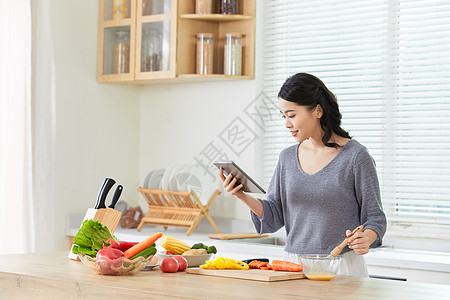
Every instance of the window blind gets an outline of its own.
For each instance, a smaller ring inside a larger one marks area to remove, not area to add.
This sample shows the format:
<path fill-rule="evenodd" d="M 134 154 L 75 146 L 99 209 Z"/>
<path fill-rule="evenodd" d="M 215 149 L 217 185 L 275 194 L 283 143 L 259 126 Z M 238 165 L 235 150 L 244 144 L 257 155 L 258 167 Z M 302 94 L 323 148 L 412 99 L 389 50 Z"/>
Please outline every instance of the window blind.
<path fill-rule="evenodd" d="M 392 231 L 399 229 L 397 234 L 409 232 L 417 234 L 416 226 L 431 226 L 436 237 L 445 236 L 448 240 L 450 224 L 450 3 L 446 1 L 383 1 L 379 0 L 365 1 L 298 1 L 274 0 L 265 2 L 264 19 L 264 92 L 276 102 L 279 89 L 287 77 L 299 72 L 307 72 L 319 77 L 337 97 L 342 115 L 343 126 L 353 137 L 366 146 L 376 162 L 384 208 Z M 295 142 L 285 127 L 279 111 L 273 112 L 281 117 L 269 122 L 264 134 L 263 162 L 264 184 L 268 185 L 276 165 L 280 151 Z"/>

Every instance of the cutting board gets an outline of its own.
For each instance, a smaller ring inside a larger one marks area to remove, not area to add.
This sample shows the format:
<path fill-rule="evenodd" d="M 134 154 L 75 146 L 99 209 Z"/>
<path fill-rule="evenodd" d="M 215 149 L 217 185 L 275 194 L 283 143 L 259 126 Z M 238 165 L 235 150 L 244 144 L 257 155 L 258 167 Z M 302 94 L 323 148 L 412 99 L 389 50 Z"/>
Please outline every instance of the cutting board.
<path fill-rule="evenodd" d="M 196 268 L 187 268 L 186 271 L 187 273 L 194 274 L 212 276 L 233 278 L 249 280 L 270 282 L 277 281 L 290 280 L 307 278 L 302 272 L 288 272 L 268 270 L 251 269 L 247 270 L 215 270 Z"/>
<path fill-rule="evenodd" d="M 267 237 L 270 235 L 266 234 L 259 235 L 256 233 L 218 233 L 214 234 L 209 234 L 208 237 L 214 239 L 220 239 L 222 240 L 237 239 L 255 238 L 262 237 Z"/>

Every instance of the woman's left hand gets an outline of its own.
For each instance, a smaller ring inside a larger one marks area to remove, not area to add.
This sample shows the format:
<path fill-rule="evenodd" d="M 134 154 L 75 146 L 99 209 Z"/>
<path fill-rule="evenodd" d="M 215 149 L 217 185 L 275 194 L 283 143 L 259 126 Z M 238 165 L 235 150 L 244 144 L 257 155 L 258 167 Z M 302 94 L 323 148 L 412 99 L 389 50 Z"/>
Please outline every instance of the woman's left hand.
<path fill-rule="evenodd" d="M 352 236 L 349 238 L 348 243 L 349 248 L 354 250 L 356 254 L 361 255 L 367 254 L 369 251 L 369 246 L 375 241 L 377 237 L 377 233 L 371 229 L 367 229 L 362 232 L 361 231 L 357 232 Z M 347 237 L 351 235 L 352 231 L 348 230 L 346 232 Z"/>

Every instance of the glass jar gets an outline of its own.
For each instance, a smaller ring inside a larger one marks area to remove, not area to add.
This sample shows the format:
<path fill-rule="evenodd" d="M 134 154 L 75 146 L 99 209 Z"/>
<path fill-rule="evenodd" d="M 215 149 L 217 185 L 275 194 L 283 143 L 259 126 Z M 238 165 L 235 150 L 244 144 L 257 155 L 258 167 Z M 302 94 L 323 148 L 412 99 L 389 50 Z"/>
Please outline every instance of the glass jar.
<path fill-rule="evenodd" d="M 114 73 L 116 74 L 129 73 L 130 57 L 130 43 L 129 45 L 130 36 L 129 32 L 124 30 L 120 30 L 115 33 L 114 62 Z"/>
<path fill-rule="evenodd" d="M 159 29 L 153 28 L 143 28 L 142 38 L 141 61 L 141 72 L 146 72 L 161 71 L 162 67 L 162 33 Z"/>
<path fill-rule="evenodd" d="M 238 33 L 226 33 L 226 39 L 224 49 L 224 74 L 231 76 L 238 76 L 242 75 L 242 46 L 241 41 L 242 35 Z"/>
<path fill-rule="evenodd" d="M 197 74 L 206 75 L 213 73 L 213 63 L 214 41 L 214 35 L 211 33 L 197 33 L 197 61 L 196 70 Z"/>
<path fill-rule="evenodd" d="M 196 0 L 196 14 L 211 14 L 213 10 L 213 0 Z"/>
<path fill-rule="evenodd" d="M 129 0 L 113 0 L 113 20 L 119 20 L 129 18 Z"/>
<path fill-rule="evenodd" d="M 237 0 L 219 0 L 220 4 L 220 13 L 223 14 L 237 14 Z"/>
<path fill-rule="evenodd" d="M 142 16 L 145 16 L 152 15 L 152 12 L 153 0 L 143 0 L 142 3 Z"/>

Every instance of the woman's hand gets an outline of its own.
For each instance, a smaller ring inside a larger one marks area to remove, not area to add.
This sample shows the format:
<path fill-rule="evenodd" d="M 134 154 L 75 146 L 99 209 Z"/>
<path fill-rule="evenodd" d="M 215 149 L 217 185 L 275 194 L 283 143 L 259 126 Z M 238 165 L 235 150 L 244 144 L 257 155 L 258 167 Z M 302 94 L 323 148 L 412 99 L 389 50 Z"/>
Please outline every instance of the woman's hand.
<path fill-rule="evenodd" d="M 235 178 L 231 173 L 226 178 L 223 173 L 223 167 L 220 170 L 220 177 L 223 183 L 223 185 L 226 191 L 235 196 L 241 200 L 257 215 L 261 218 L 263 217 L 263 206 L 261 201 L 243 192 L 242 187 L 243 189 L 243 184 L 239 184 L 238 186 L 234 186 L 239 178 Z"/>
<path fill-rule="evenodd" d="M 231 193 L 230 194 L 239 198 L 243 196 L 244 192 L 242 191 L 243 185 L 243 184 L 236 186 L 235 185 L 238 180 L 239 179 L 235 177 L 230 173 L 226 178 L 223 173 L 223 168 L 221 168 L 220 171 L 220 177 L 223 183 L 223 186 L 227 192 Z"/>
<path fill-rule="evenodd" d="M 356 254 L 361 255 L 367 254 L 369 251 L 369 246 L 376 240 L 377 236 L 378 236 L 376 232 L 370 229 L 367 229 L 362 232 L 361 231 L 357 232 L 352 236 L 349 238 L 348 243 L 349 248 L 354 250 Z M 350 236 L 352 232 L 353 231 L 347 230 L 345 235 Z"/>

